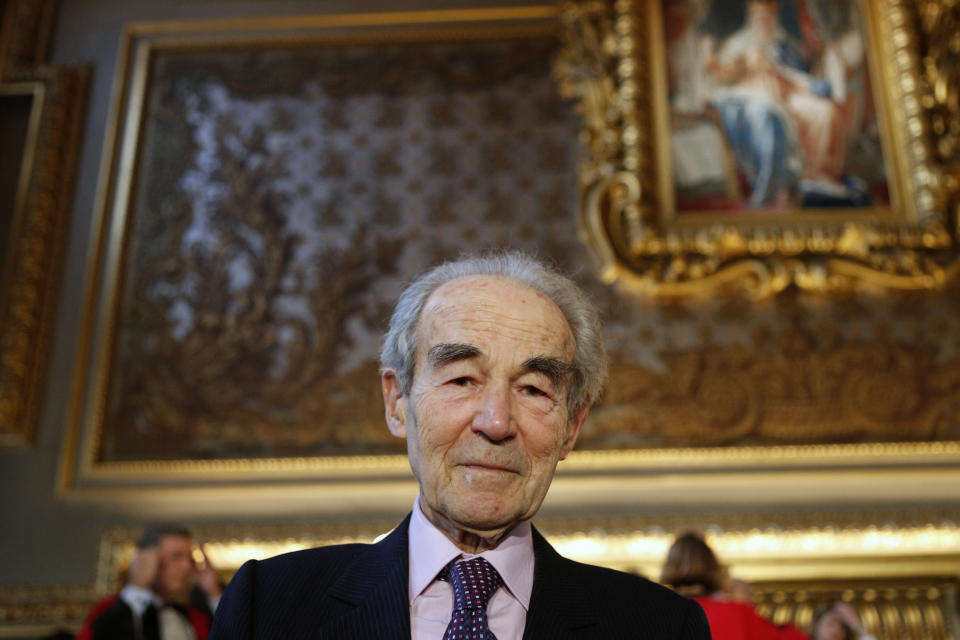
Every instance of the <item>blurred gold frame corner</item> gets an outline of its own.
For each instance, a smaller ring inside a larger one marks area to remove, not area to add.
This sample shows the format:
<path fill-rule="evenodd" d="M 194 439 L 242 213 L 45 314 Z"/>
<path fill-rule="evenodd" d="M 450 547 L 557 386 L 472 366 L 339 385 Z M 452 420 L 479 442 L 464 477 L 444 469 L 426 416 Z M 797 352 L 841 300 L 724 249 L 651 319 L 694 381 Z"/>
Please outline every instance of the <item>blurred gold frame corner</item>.
<path fill-rule="evenodd" d="M 554 68 L 564 96 L 578 100 L 589 157 L 581 168 L 581 233 L 598 262 L 602 279 L 651 296 L 682 297 L 736 287 L 759 299 L 791 287 L 820 292 L 868 288 L 910 290 L 943 288 L 960 274 L 957 216 L 960 205 L 960 73 L 949 43 L 960 20 L 960 4 L 947 0 L 860 0 L 881 137 L 887 157 L 892 206 L 844 210 L 790 210 L 775 216 L 698 214 L 676 216 L 670 162 L 665 49 L 661 0 L 577 0 L 563 4 L 564 45 Z"/>
<path fill-rule="evenodd" d="M 27 446 L 33 442 L 44 383 L 51 328 L 55 307 L 63 241 L 65 237 L 82 132 L 90 73 L 88 66 L 42 66 L 41 58 L 49 32 L 53 2 L 7 2 L 0 39 L 0 98 L 24 97 L 30 100 L 30 110 L 12 211 L 8 220 L 9 232 L 0 249 L 0 357 L 0 446 Z"/>

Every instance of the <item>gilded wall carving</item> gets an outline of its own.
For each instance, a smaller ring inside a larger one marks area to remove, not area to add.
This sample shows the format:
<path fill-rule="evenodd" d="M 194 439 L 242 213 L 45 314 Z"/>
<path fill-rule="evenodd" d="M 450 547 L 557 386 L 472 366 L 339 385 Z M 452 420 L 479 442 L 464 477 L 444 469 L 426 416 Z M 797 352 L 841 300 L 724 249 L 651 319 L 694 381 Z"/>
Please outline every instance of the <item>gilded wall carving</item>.
<path fill-rule="evenodd" d="M 694 350 L 674 350 L 660 353 L 666 368 L 662 373 L 634 365 L 615 366 L 611 373 L 612 382 L 603 402 L 592 414 L 580 441 L 586 447 L 706 446 L 728 444 L 938 440 L 960 440 L 960 359 L 937 364 L 934 346 L 919 347 L 884 337 L 846 342 L 830 329 L 818 334 L 801 329 L 787 329 L 773 336 L 759 331 L 753 344 L 729 346 L 706 345 Z"/>
<path fill-rule="evenodd" d="M 848 602 L 856 609 L 866 631 L 878 639 L 946 639 L 954 637 L 954 617 L 952 609 L 957 599 L 957 584 L 949 581 L 920 581 L 904 582 L 875 581 L 867 583 L 842 585 L 828 584 L 815 584 L 796 589 L 788 585 L 765 585 L 755 593 L 758 612 L 779 624 L 792 622 L 805 629 L 812 620 L 817 607 L 839 601 Z"/>
<path fill-rule="evenodd" d="M 756 74 L 723 66 L 750 33 L 746 25 L 717 33 L 708 31 L 718 3 L 596 0 L 564 3 L 564 44 L 555 67 L 563 95 L 577 100 L 591 157 L 581 168 L 581 227 L 605 277 L 652 296 L 687 296 L 735 286 L 761 298 L 793 286 L 823 292 L 870 286 L 898 289 L 936 289 L 960 273 L 955 224 L 956 171 L 949 161 L 956 110 L 948 106 L 956 94 L 954 4 L 946 2 L 922 4 L 923 20 L 916 18 L 917 4 L 903 0 L 871 0 L 867 2 L 807 3 L 803 12 L 811 28 L 792 31 L 811 57 L 795 67 L 776 59 L 757 73 L 771 75 L 761 91 Z M 828 130 L 848 112 L 855 94 L 862 114 L 878 109 L 877 122 L 846 120 L 846 143 L 838 133 L 834 151 L 825 157 L 804 133 L 813 110 L 823 110 L 814 120 Z M 859 57 L 846 59 L 847 79 L 826 71 L 831 46 L 855 42 Z M 800 10 L 794 3 L 781 3 L 777 23 L 784 34 Z M 761 112 L 770 126 L 763 135 L 755 131 Z M 864 160 L 881 158 L 886 168 L 867 168 Z M 744 99 L 752 105 L 754 116 L 743 115 Z M 805 101 L 805 109 L 793 110 L 794 99 Z M 828 156 L 836 166 L 821 161 Z"/>
<path fill-rule="evenodd" d="M 921 32 L 921 52 L 923 67 L 923 76 L 929 87 L 924 106 L 930 114 L 932 125 L 931 131 L 938 158 L 946 164 L 960 164 L 960 44 L 956 35 L 960 29 L 960 3 L 955 0 L 918 0 L 917 7 Z"/>
<path fill-rule="evenodd" d="M 32 442 L 43 395 L 50 335 L 60 274 L 61 249 L 65 238 L 90 76 L 89 68 L 77 66 L 43 67 L 54 2 L 17 0 L 6 4 L 0 43 L 0 82 L 5 94 L 29 98 L 32 109 L 21 162 L 21 180 L 11 210 L 5 217 L 7 236 L 0 239 L 4 246 L 0 267 L 0 282 L 4 287 L 0 297 L 0 445 L 21 446 Z"/>

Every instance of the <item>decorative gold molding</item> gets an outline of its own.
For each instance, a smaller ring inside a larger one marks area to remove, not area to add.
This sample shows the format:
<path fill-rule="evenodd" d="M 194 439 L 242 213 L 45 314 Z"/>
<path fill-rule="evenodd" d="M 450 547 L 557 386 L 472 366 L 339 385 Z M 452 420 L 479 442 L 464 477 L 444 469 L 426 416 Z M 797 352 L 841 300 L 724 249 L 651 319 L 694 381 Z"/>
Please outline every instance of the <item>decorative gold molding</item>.
<path fill-rule="evenodd" d="M 624 449 L 573 451 L 560 467 L 560 474 L 591 472 L 607 473 L 612 471 L 641 470 L 648 473 L 660 470 L 673 471 L 680 467 L 753 470 L 766 467 L 873 467 L 947 465 L 960 464 L 960 442 L 872 442 L 859 444 L 714 447 L 643 449 Z M 91 473 L 93 478 L 104 481 L 130 479 L 142 480 L 240 479 L 263 474 L 278 475 L 286 479 L 307 478 L 394 480 L 409 477 L 409 461 L 405 455 L 387 456 L 345 456 L 317 458 L 289 458 L 153 461 L 103 464 Z"/>
<path fill-rule="evenodd" d="M 857 611 L 867 633 L 880 640 L 899 640 L 906 638 L 950 640 L 956 637 L 957 627 L 956 609 L 958 585 L 955 580 L 887 581 L 877 579 L 842 585 L 826 583 L 814 583 L 797 589 L 785 584 L 766 584 L 754 591 L 754 599 L 758 612 L 779 624 L 792 622 L 802 629 L 808 627 L 818 606 L 842 601 L 851 604 Z"/>
<path fill-rule="evenodd" d="M 960 406 L 960 357 L 937 363 L 934 349 L 899 343 L 883 335 L 869 340 L 846 340 L 825 330 L 818 334 L 795 327 L 770 336 L 762 332 L 753 345 L 709 346 L 661 353 L 664 371 L 654 371 L 635 365 L 613 366 L 605 400 L 593 410 L 578 442 L 587 448 L 615 437 L 620 446 L 735 445 L 817 442 L 956 441 L 960 433 L 955 427 Z"/>
<path fill-rule="evenodd" d="M 0 587 L 0 637 L 43 637 L 58 630 L 74 629 L 80 625 L 90 607 L 94 604 L 99 596 L 90 585 L 54 585 L 56 586 Z"/>
<path fill-rule="evenodd" d="M 23 445 L 32 442 L 44 382 L 49 338 L 55 305 L 62 250 L 72 198 L 74 177 L 82 132 L 90 71 L 84 67 L 39 67 L 49 31 L 53 2 L 8 2 L 3 34 L 0 38 L 3 85 L 21 91 L 27 86 L 33 97 L 34 109 L 24 162 L 23 180 L 13 220 L 8 264 L 3 265 L 4 304 L 0 321 L 0 445 Z"/>
<path fill-rule="evenodd" d="M 941 287 L 960 273 L 954 212 L 947 209 L 959 185 L 944 177 L 944 167 L 935 160 L 930 108 L 945 109 L 956 82 L 947 42 L 956 6 L 944 1 L 927 10 L 921 28 L 915 23 L 913 3 L 907 0 L 869 0 L 862 3 L 869 39 L 869 53 L 891 169 L 892 209 L 873 208 L 853 212 L 804 210 L 779 216 L 685 214 L 681 219 L 673 209 L 661 3 L 656 0 L 586 0 L 564 4 L 565 46 L 555 65 L 563 95 L 578 100 L 584 119 L 584 137 L 591 155 L 581 170 L 582 233 L 599 262 L 602 277 L 609 282 L 620 280 L 627 288 L 657 296 L 684 296 L 736 286 L 759 298 L 793 285 L 812 291 L 843 290 L 867 285 L 898 289 L 931 289 Z M 921 79 L 920 38 L 928 42 L 927 69 L 939 100 L 933 102 Z"/>
<path fill-rule="evenodd" d="M 920 50 L 923 69 L 923 77 L 929 87 L 923 98 L 923 106 L 931 116 L 931 132 L 938 160 L 948 165 L 960 163 L 960 50 L 956 43 L 956 34 L 960 28 L 960 3 L 955 0 L 918 0 L 917 7 L 921 35 Z M 957 192 L 957 185 L 951 185 L 951 191 Z"/>
<path fill-rule="evenodd" d="M 0 29 L 0 79 L 7 80 L 41 65 L 45 62 L 55 8 L 56 0 L 12 0 L 5 3 L 5 12 L 2 18 L 2 29 Z"/>
<path fill-rule="evenodd" d="M 409 11 L 303 15 L 291 17 L 252 17 L 187 20 L 171 20 L 130 23 L 127 32 L 134 36 L 150 36 L 199 34 L 205 42 L 211 42 L 210 34 L 219 34 L 234 41 L 246 34 L 276 31 L 284 32 L 288 37 L 293 32 L 323 29 L 366 28 L 428 25 L 432 27 L 445 24 L 462 25 L 473 23 L 516 23 L 528 21 L 535 23 L 556 18 L 559 12 L 555 5 L 529 5 L 531 6 Z M 389 38 L 389 34 L 380 34 L 381 42 L 384 37 Z M 310 39 L 315 41 L 315 34 L 310 34 Z"/>

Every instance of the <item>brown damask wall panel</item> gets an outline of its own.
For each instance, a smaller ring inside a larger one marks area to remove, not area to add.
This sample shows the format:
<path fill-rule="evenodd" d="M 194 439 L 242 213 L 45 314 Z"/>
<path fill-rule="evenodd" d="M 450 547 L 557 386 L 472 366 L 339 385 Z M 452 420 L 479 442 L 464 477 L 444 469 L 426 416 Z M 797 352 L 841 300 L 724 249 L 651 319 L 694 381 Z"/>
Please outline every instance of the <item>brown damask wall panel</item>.
<path fill-rule="evenodd" d="M 561 257 L 578 250 L 570 226 L 576 194 L 576 119 L 556 95 L 550 69 L 553 39 L 526 39 L 247 51 L 167 52 L 155 57 L 125 271 L 126 276 L 99 455 L 102 462 L 152 458 L 259 457 L 403 452 L 403 445 L 383 428 L 376 371 L 379 337 L 393 301 L 405 282 L 428 265 L 468 250 L 517 245 Z"/>

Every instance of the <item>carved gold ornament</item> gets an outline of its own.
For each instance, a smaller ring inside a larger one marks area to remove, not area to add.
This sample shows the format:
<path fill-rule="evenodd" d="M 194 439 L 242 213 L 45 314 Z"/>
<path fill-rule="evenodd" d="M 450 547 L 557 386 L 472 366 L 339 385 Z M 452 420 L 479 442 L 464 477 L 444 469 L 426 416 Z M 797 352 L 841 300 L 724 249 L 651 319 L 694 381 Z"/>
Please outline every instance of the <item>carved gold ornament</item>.
<path fill-rule="evenodd" d="M 51 327 L 54 315 L 62 249 L 72 197 L 72 187 L 79 153 L 90 70 L 83 66 L 43 66 L 53 7 L 53 1 L 31 2 L 20 0 L 7 3 L 0 38 L 0 100 L 10 98 L 29 99 L 31 105 L 15 199 L 0 241 L 0 282 L 4 288 L 0 293 L 0 446 L 22 446 L 32 443 L 44 386 Z"/>
<path fill-rule="evenodd" d="M 848 208 L 787 207 L 776 210 L 677 211 L 671 164 L 671 124 L 676 118 L 669 106 L 663 10 L 668 3 L 651 0 L 591 0 L 565 3 L 562 12 L 565 43 L 554 67 L 564 96 L 578 100 L 583 122 L 583 140 L 590 155 L 581 168 L 581 227 L 584 238 L 598 259 L 603 278 L 646 293 L 663 296 L 683 296 L 735 285 L 760 298 L 792 286 L 815 291 L 841 290 L 868 285 L 899 289 L 935 289 L 960 273 L 957 245 L 958 173 L 956 166 L 958 125 L 958 5 L 955 1 L 870 0 L 860 3 L 864 53 L 877 110 L 877 134 L 882 141 L 891 203 Z M 730 189 L 737 192 L 740 180 L 727 168 Z"/>
<path fill-rule="evenodd" d="M 733 346 L 708 346 L 695 350 L 674 350 L 661 354 L 666 368 L 661 372 L 635 365 L 614 365 L 605 398 L 591 413 L 580 437 L 581 447 L 600 449 L 614 445 L 635 447 L 752 445 L 777 443 L 951 441 L 960 440 L 960 431 L 956 426 L 960 402 L 960 357 L 937 362 L 934 350 L 883 338 L 844 341 L 796 328 L 773 334 L 773 345 Z"/>

